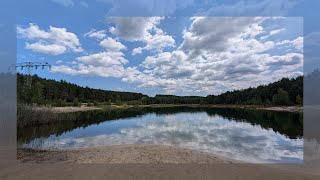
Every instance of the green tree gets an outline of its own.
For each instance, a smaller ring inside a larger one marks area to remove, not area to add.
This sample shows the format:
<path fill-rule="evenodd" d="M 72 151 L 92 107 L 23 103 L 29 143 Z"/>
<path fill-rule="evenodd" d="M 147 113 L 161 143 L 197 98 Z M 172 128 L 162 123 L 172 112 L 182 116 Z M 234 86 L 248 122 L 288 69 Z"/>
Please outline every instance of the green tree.
<path fill-rule="evenodd" d="M 288 92 L 287 92 L 281 88 L 279 88 L 277 92 L 278 93 L 274 95 L 273 98 L 273 103 L 276 105 L 289 105 L 290 103 L 289 96 Z"/>
<path fill-rule="evenodd" d="M 73 106 L 80 106 L 81 104 L 78 99 L 79 98 L 75 98 L 73 101 Z"/>
<path fill-rule="evenodd" d="M 303 103 L 303 100 L 301 96 L 299 95 L 297 95 L 296 98 L 296 103 L 300 105 L 304 104 Z"/>

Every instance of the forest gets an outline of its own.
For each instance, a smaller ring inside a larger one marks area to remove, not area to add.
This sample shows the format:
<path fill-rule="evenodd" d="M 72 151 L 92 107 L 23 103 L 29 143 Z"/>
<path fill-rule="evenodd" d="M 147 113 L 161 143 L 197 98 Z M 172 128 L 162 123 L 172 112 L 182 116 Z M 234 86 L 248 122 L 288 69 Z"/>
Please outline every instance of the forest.
<path fill-rule="evenodd" d="M 18 102 L 22 103 L 33 104 L 50 104 L 56 106 L 61 106 L 72 105 L 77 106 L 81 103 L 87 103 L 91 105 L 96 105 L 101 102 L 108 104 L 114 103 L 118 103 L 143 99 L 143 97 L 147 97 L 141 93 L 123 92 L 111 91 L 107 90 L 95 89 L 87 87 L 82 87 L 75 84 L 70 83 L 63 80 L 59 81 L 41 78 L 36 75 L 32 75 L 32 85 L 30 89 L 24 87 L 24 80 L 27 76 L 22 74 L 17 74 L 17 96 Z"/>
<path fill-rule="evenodd" d="M 115 104 L 119 105 L 123 104 L 134 105 L 163 104 L 228 104 L 251 105 L 301 105 L 303 101 L 303 76 L 289 79 L 290 78 L 284 78 L 276 82 L 265 85 L 261 85 L 257 87 L 252 87 L 240 90 L 228 91 L 219 95 L 209 95 L 205 97 L 195 96 L 156 95 L 155 97 L 150 97 L 141 93 L 129 92 L 121 92 L 83 87 L 67 82 L 63 80 L 59 81 L 42 78 L 35 75 L 32 76 L 32 87 L 29 89 L 24 87 L 24 81 L 27 75 L 17 74 L 17 94 L 19 103 L 34 104 L 42 105 L 49 104 L 53 106 L 78 106 L 83 103 L 87 103 L 87 105 L 108 105 Z"/>

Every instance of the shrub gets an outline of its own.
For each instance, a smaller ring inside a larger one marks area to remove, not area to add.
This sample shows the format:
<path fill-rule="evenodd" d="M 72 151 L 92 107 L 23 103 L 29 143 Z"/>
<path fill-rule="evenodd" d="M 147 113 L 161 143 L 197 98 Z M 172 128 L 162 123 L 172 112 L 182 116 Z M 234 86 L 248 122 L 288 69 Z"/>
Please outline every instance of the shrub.
<path fill-rule="evenodd" d="M 278 105 L 289 105 L 290 103 L 289 96 L 288 92 L 287 92 L 281 88 L 279 88 L 277 94 L 276 93 L 273 97 L 273 104 Z"/>
<path fill-rule="evenodd" d="M 297 95 L 296 98 L 296 103 L 300 105 L 304 104 L 303 103 L 303 100 L 301 96 L 299 95 Z"/>

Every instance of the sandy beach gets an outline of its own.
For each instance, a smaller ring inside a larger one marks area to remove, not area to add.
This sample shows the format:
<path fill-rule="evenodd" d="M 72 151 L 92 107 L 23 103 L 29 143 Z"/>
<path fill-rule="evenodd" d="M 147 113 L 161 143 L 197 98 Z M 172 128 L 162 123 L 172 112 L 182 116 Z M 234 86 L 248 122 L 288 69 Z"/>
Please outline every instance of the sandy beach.
<path fill-rule="evenodd" d="M 15 164 L 7 164 L 0 173 L 0 179 L 84 179 L 213 179 L 257 179 L 261 180 L 266 179 L 276 179 L 283 180 L 288 179 L 292 180 L 309 179 L 319 179 L 320 175 L 305 171 L 302 164 L 285 165 L 259 164 L 253 164 L 241 162 L 218 156 L 187 149 L 170 146 L 156 145 L 121 145 L 117 146 L 89 148 L 66 150 L 68 149 L 35 150 L 19 149 L 17 157 L 19 162 Z"/>
<path fill-rule="evenodd" d="M 30 149 L 22 149 L 18 150 L 18 159 L 22 162 L 41 162 L 45 161 L 54 162 L 60 161 L 80 163 L 84 164 L 91 163 L 125 164 L 138 163 L 166 164 L 171 163 L 186 163 L 197 164 L 220 163 L 237 163 L 241 162 L 216 155 L 199 151 L 172 146 L 162 145 L 142 145 L 117 145 L 106 147 L 83 148 L 63 149 L 44 149 L 40 150 Z"/>
<path fill-rule="evenodd" d="M 51 110 L 56 113 L 61 113 L 80 112 L 97 110 L 101 110 L 107 108 L 122 108 L 143 107 L 151 107 L 155 108 L 164 107 L 177 107 L 181 106 L 196 107 L 217 108 L 226 108 L 247 109 L 266 110 L 270 111 L 287 112 L 303 112 L 303 107 L 301 106 L 292 106 L 272 107 L 268 107 L 249 105 L 208 105 L 190 104 L 182 105 L 162 104 L 154 104 L 150 105 L 139 105 L 135 106 L 131 105 L 120 106 L 114 105 L 107 107 L 88 106 L 72 107 L 71 106 L 65 107 L 53 107 Z"/>
<path fill-rule="evenodd" d="M 303 112 L 303 107 L 301 106 L 287 106 L 283 107 L 270 107 L 258 108 L 256 109 L 268 110 L 272 111 L 285 112 Z"/>
<path fill-rule="evenodd" d="M 71 107 L 71 106 L 69 107 L 53 107 L 52 110 L 53 112 L 58 113 L 63 113 L 78 112 L 83 112 L 88 111 L 99 110 L 103 109 L 101 107 L 87 106 L 75 107 Z"/>

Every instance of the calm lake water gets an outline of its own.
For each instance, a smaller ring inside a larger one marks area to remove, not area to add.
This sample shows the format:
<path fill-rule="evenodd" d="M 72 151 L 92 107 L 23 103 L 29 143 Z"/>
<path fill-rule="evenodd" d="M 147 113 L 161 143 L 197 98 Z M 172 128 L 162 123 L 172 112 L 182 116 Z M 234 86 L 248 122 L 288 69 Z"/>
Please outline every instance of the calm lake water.
<path fill-rule="evenodd" d="M 20 147 L 43 148 L 61 148 L 107 146 L 123 144 L 156 144 L 173 145 L 207 152 L 249 162 L 278 162 L 285 163 L 292 162 L 297 163 L 302 162 L 303 156 L 303 120 L 301 113 L 274 112 L 245 110 L 204 108 L 178 107 L 173 107 L 169 108 L 134 108 L 118 110 L 71 113 L 64 119 L 73 119 L 71 120 L 62 120 L 58 123 L 37 127 L 33 127 L 18 129 L 18 143 Z"/>

